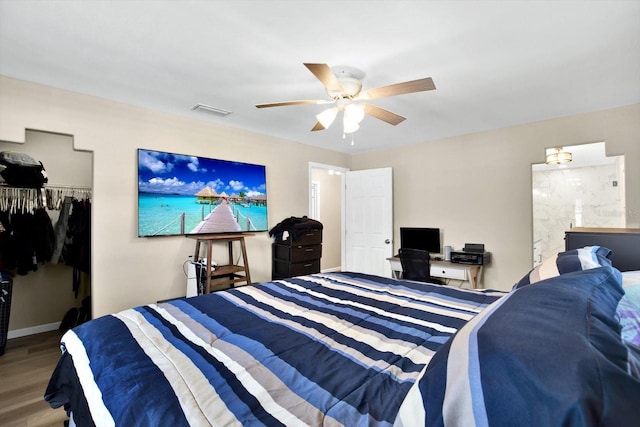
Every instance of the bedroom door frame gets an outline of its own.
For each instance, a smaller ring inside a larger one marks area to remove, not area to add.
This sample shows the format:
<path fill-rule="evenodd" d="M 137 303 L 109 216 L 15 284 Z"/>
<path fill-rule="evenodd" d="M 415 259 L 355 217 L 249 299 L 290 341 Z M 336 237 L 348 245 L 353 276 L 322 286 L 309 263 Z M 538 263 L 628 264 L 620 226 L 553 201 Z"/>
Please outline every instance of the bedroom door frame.
<path fill-rule="evenodd" d="M 344 167 L 320 163 L 314 162 L 309 162 L 308 167 L 309 204 L 308 210 L 308 214 L 311 218 L 311 214 L 314 210 L 313 205 L 314 201 L 312 196 L 313 176 L 313 169 L 320 169 L 328 171 L 332 171 L 341 175 L 341 181 L 340 186 L 341 190 L 341 194 L 333 200 L 339 201 L 339 203 L 333 204 L 333 209 L 340 209 L 341 226 L 340 229 L 340 240 L 341 262 L 339 269 L 342 269 L 345 264 L 345 212 L 345 179 L 346 173 L 350 171 L 349 169 Z M 326 206 L 323 210 L 327 210 Z"/>
<path fill-rule="evenodd" d="M 393 196 L 392 168 L 386 168 L 352 171 L 347 168 L 331 165 L 313 162 L 309 162 L 308 182 L 309 194 L 309 200 L 308 215 L 313 211 L 313 206 L 314 201 L 312 197 L 313 173 L 313 169 L 322 169 L 335 172 L 341 174 L 341 192 L 340 197 L 333 200 L 340 200 L 341 234 L 340 233 L 341 262 L 340 269 L 348 268 L 347 263 L 347 241 L 346 237 L 347 211 L 347 195 L 346 186 L 348 174 L 378 174 L 383 170 L 387 170 L 389 179 L 387 191 L 387 206 L 389 223 L 387 225 L 389 237 L 383 240 L 385 244 L 384 247 L 385 259 L 379 260 L 380 268 L 378 274 L 390 277 L 391 273 L 390 265 L 385 258 L 392 256 L 393 246 L 391 243 L 393 242 Z M 335 203 L 334 208 L 338 206 Z"/>

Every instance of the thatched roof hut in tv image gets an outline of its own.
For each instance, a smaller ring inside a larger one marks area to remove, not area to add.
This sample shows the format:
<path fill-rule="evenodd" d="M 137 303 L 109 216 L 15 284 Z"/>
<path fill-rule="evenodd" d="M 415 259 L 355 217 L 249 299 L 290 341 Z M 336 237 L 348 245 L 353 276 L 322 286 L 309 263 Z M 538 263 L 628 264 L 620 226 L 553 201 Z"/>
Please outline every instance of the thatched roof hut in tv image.
<path fill-rule="evenodd" d="M 216 202 L 221 196 L 214 190 L 207 186 L 197 193 L 195 195 L 197 198 L 196 202 L 203 204 L 212 204 Z"/>

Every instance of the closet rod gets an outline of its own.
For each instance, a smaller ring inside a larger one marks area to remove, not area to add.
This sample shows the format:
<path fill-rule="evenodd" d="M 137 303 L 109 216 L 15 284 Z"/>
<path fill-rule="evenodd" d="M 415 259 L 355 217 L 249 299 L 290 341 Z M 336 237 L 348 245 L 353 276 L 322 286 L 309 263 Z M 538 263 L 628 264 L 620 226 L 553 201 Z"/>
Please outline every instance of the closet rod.
<path fill-rule="evenodd" d="M 11 186 L 4 184 L 0 184 L 0 189 L 8 189 L 31 190 L 36 190 L 57 189 L 61 189 L 61 190 L 65 189 L 85 191 L 92 191 L 92 187 L 79 186 L 71 185 L 56 185 L 54 184 L 36 188 L 28 187 L 23 187 Z"/>
<path fill-rule="evenodd" d="M 92 187 L 79 186 L 71 185 L 57 185 L 53 184 L 51 185 L 47 185 L 41 188 L 44 189 L 71 189 L 80 190 L 91 191 Z"/>

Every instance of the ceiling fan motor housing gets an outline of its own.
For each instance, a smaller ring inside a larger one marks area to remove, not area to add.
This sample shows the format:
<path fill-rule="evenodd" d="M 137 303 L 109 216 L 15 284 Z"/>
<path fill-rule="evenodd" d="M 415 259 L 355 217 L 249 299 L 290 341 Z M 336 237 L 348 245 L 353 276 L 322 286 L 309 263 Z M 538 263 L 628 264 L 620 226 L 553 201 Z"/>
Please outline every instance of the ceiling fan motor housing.
<path fill-rule="evenodd" d="M 338 98 L 347 97 L 353 97 L 359 94 L 361 90 L 362 86 L 362 82 L 358 79 L 348 75 L 338 75 L 337 78 L 343 89 L 343 91 L 329 90 L 328 91 L 329 96 L 334 99 Z"/>

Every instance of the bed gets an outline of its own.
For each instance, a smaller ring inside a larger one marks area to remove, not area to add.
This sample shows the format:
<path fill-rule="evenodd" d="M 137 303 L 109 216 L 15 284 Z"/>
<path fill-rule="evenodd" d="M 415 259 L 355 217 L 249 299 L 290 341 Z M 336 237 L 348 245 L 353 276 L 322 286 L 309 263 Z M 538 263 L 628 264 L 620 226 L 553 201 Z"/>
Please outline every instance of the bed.
<path fill-rule="evenodd" d="M 624 295 L 621 273 L 606 263 L 563 272 L 555 277 L 521 284 L 508 293 L 489 290 L 469 290 L 348 272 L 317 274 L 281 280 L 196 297 L 139 307 L 93 320 L 66 333 L 62 339 L 62 355 L 44 396 L 53 408 L 65 406 L 76 425 L 166 426 L 245 425 L 374 425 L 385 426 L 434 425 L 459 426 L 486 425 L 623 425 L 640 417 L 640 411 L 631 396 L 640 396 L 640 382 L 630 367 L 631 356 L 621 334 L 615 311 Z"/>

